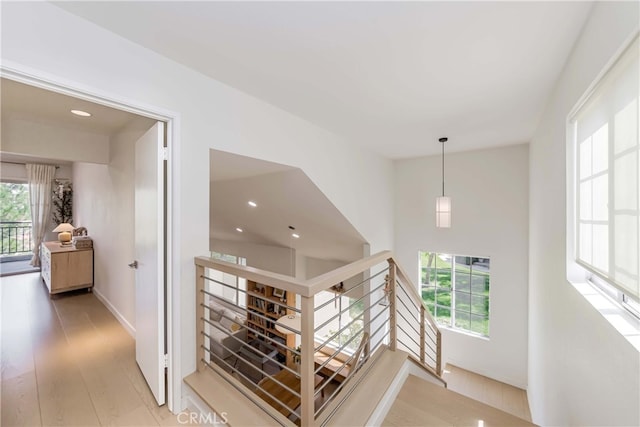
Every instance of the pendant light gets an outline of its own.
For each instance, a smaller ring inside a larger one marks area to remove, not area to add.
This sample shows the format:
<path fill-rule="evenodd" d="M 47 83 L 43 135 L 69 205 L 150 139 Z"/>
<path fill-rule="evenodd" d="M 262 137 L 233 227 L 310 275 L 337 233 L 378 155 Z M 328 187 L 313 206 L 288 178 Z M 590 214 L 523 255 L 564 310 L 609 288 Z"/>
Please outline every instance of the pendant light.
<path fill-rule="evenodd" d="M 445 189 L 444 178 L 445 170 L 444 149 L 444 145 L 448 140 L 448 138 L 444 137 L 439 139 L 439 141 L 442 145 L 442 196 L 436 198 L 436 227 L 441 228 L 451 228 L 451 198 L 445 195 Z"/>

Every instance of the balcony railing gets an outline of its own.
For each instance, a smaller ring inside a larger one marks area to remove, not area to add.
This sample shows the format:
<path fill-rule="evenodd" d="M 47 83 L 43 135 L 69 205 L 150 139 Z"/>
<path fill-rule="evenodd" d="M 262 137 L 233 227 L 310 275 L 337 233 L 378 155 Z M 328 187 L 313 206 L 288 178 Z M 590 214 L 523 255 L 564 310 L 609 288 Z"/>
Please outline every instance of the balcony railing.
<path fill-rule="evenodd" d="M 0 256 L 4 256 L 21 254 L 25 254 L 32 251 L 32 225 L 31 221 L 6 221 L 4 222 L 0 222 Z"/>
<path fill-rule="evenodd" d="M 212 370 L 260 408 L 277 424 L 285 426 L 301 425 L 306 426 L 325 425 L 343 404 L 357 385 L 385 351 L 405 351 L 412 360 L 441 380 L 441 336 L 435 322 L 421 300 L 416 288 L 395 261 L 390 252 L 382 252 L 306 281 L 265 271 L 203 257 L 196 257 L 196 348 L 198 372 Z M 219 320 L 214 320 L 212 307 L 223 307 Z M 287 293 L 296 294 L 297 298 L 292 300 Z"/>

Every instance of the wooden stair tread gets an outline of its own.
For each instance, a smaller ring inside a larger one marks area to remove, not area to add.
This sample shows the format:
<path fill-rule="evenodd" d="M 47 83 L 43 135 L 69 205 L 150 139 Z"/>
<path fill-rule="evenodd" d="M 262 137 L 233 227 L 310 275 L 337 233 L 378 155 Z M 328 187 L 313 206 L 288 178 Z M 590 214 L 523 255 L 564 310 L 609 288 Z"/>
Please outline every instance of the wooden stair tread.
<path fill-rule="evenodd" d="M 479 425 L 478 421 L 482 419 L 484 427 L 497 426 L 534 426 L 530 422 L 429 382 L 410 375 L 407 379 L 385 419 L 382 426 L 404 426 L 411 425 L 430 426 L 453 425 Z"/>
<path fill-rule="evenodd" d="M 227 424 L 231 426 L 256 427 L 261 427 L 273 425 L 294 425 L 288 419 L 265 403 L 266 410 L 275 418 L 281 421 L 280 423 L 273 419 L 230 384 L 209 370 L 199 372 L 195 372 L 183 379 L 209 407 L 215 411 L 224 412 L 227 419 Z"/>
<path fill-rule="evenodd" d="M 338 374 L 334 378 L 334 380 L 339 381 L 343 381 L 349 375 L 350 371 L 349 365 L 342 367 L 343 363 L 339 361 L 334 358 L 329 361 L 320 371 L 324 376 L 330 377 L 339 370 Z M 324 353 L 316 352 L 314 356 L 316 367 L 320 366 L 325 363 L 330 356 Z"/>

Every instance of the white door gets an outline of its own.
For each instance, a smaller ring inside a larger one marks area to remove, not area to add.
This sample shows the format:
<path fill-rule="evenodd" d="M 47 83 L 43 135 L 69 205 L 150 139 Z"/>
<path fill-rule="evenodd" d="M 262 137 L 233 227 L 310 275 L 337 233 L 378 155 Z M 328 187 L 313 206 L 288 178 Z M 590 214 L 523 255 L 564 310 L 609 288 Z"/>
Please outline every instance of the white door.
<path fill-rule="evenodd" d="M 135 243 L 136 293 L 136 360 L 158 404 L 162 406 L 165 402 L 165 366 L 164 361 L 165 343 L 165 244 L 164 221 L 165 217 L 164 196 L 164 123 L 158 122 L 136 142 L 135 151 Z"/>

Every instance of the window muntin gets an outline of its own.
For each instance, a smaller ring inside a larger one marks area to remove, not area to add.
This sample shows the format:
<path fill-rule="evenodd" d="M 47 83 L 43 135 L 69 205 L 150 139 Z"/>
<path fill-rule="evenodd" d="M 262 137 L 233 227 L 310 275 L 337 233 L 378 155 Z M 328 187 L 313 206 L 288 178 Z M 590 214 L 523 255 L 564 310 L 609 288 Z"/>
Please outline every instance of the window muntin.
<path fill-rule="evenodd" d="M 441 254 L 433 252 L 420 252 L 420 278 L 422 297 L 430 312 L 437 322 L 443 325 L 489 337 L 489 312 L 490 262 L 489 258 Z"/>
<path fill-rule="evenodd" d="M 316 325 L 325 324 L 329 319 L 333 319 L 323 327 L 319 329 L 315 332 L 315 339 L 317 343 L 322 343 L 333 336 L 344 327 L 345 328 L 341 333 L 336 335 L 331 341 L 327 343 L 326 347 L 335 350 L 346 344 L 341 353 L 350 355 L 354 353 L 360 344 L 364 321 L 360 316 L 364 310 L 364 301 L 358 298 L 354 298 L 337 294 L 327 291 L 322 291 L 315 295 L 315 304 L 317 308 L 332 299 L 334 303 L 326 305 L 322 308 L 317 310 L 314 315 L 314 320 Z"/>
<path fill-rule="evenodd" d="M 601 79 L 586 99 L 572 114 L 569 119 L 570 139 L 575 157 L 575 171 L 572 183 L 575 196 L 575 209 L 573 221 L 575 240 L 573 251 L 577 263 L 602 280 L 599 286 L 611 286 L 619 292 L 619 303 L 628 298 L 638 301 L 640 292 L 639 272 L 640 268 L 640 158 L 640 146 L 638 140 L 639 113 L 638 98 L 639 91 L 638 76 L 640 71 L 638 56 L 639 41 L 637 37 Z"/>
<path fill-rule="evenodd" d="M 206 269 L 206 276 L 230 286 L 213 286 L 211 292 L 215 295 L 239 307 L 246 307 L 246 297 L 245 292 L 240 291 L 246 291 L 246 279 L 212 269 Z M 240 265 L 246 265 L 246 258 L 211 251 L 211 258 Z"/>

